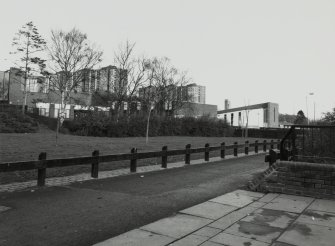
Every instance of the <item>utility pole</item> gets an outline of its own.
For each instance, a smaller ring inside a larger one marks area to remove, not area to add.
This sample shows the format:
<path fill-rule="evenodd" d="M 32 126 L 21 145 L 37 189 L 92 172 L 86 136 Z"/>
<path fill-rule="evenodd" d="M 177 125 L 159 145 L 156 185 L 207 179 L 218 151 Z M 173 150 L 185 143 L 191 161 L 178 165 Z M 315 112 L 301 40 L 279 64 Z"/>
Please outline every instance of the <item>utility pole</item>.
<path fill-rule="evenodd" d="M 7 94 L 8 100 L 7 98 L 8 101 L 8 105 L 10 102 L 10 89 L 11 75 L 11 68 L 7 71 L 9 72 L 8 87 L 8 96 Z"/>

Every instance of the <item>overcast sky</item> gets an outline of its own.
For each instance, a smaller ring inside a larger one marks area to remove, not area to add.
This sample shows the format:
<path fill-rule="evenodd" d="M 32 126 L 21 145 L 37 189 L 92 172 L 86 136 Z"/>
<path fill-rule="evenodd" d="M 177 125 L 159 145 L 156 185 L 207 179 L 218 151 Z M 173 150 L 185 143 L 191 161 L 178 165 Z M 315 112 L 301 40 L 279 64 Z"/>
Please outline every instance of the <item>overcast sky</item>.
<path fill-rule="evenodd" d="M 10 54 L 12 38 L 21 26 L 32 20 L 43 36 L 49 38 L 51 29 L 70 30 L 73 26 L 88 34 L 89 39 L 99 45 L 104 52 L 103 66 L 113 64 L 113 55 L 119 44 L 128 39 L 136 44 L 137 54 L 144 54 L 149 57 L 156 56 L 168 56 L 174 65 L 183 70 L 187 70 L 195 83 L 206 86 L 207 94 L 206 103 L 216 104 L 220 109 L 224 109 L 224 99 L 228 97 L 233 107 L 266 102 L 279 102 L 280 113 L 296 114 L 300 108 L 306 113 L 306 96 L 313 91 L 314 95 L 307 98 L 309 116 L 313 117 L 313 105 L 315 101 L 317 119 L 322 112 L 329 111 L 335 106 L 335 1 L 305 0 L 251 1 L 197 0 L 139 0 L 127 1 L 97 0 L 93 1 L 83 0 L 27 0 L 23 1 L 13 0 L 1 0 L 0 23 L 0 70 L 5 70 L 12 66 Z"/>

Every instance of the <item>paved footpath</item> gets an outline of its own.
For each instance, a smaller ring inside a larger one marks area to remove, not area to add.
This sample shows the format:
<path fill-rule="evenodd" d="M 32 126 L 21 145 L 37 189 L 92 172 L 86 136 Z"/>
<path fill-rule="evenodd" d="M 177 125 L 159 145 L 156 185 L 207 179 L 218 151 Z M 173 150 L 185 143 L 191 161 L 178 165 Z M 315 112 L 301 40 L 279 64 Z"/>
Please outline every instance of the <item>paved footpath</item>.
<path fill-rule="evenodd" d="M 175 215 L 146 225 L 97 244 L 94 246 L 112 246 L 116 245 L 139 246 L 162 246 L 166 245 L 177 246 L 224 246 L 288 246 L 292 245 L 311 246 L 335 246 L 335 201 L 315 199 L 314 198 L 271 193 L 265 194 L 241 190 L 236 190 L 205 202 L 180 211 Z"/>
<path fill-rule="evenodd" d="M 91 177 L 90 173 L 83 173 L 79 174 L 69 176 L 59 177 L 46 178 L 46 186 L 58 186 L 67 185 L 72 183 L 85 181 L 90 180 L 97 180 Z M 0 185 L 0 192 L 10 192 L 22 190 L 29 188 L 32 188 L 36 186 L 37 182 L 35 179 L 31 181 L 21 182 L 17 182 L 6 184 Z M 98 179 L 102 179 L 114 177 L 131 174 L 129 168 L 122 168 L 124 169 L 119 169 L 107 171 L 100 171 Z M 147 166 L 142 166 L 137 168 L 137 173 L 141 173 L 153 171 L 166 170 L 159 165 L 151 165 Z M 182 162 L 176 162 L 174 163 L 168 163 L 167 169 L 175 168 L 184 167 L 186 163 Z M 206 162 L 202 159 L 192 160 L 191 163 L 193 165 L 202 164 Z M 238 158 L 246 156 L 244 153 L 239 153 L 238 157 L 234 157 L 233 155 L 228 155 L 224 158 L 227 159 Z M 217 162 L 223 160 L 219 157 L 212 157 L 207 163 Z M 251 151 L 248 156 L 256 155 L 255 152 Z M 257 155 L 264 155 L 261 152 Z"/>
<path fill-rule="evenodd" d="M 191 165 L 159 171 L 154 171 L 129 175 L 70 183 L 66 182 L 56 186 L 48 186 L 43 188 L 29 187 L 19 191 L 0 191 L 0 246 L 52 246 L 61 245 L 74 246 L 78 245 L 82 246 L 91 245 L 170 216 L 179 211 L 214 198 L 223 194 L 242 188 L 252 178 L 254 174 L 262 171 L 268 166 L 264 161 L 264 154 L 245 157 L 235 158 L 197 165 L 192 160 Z"/>

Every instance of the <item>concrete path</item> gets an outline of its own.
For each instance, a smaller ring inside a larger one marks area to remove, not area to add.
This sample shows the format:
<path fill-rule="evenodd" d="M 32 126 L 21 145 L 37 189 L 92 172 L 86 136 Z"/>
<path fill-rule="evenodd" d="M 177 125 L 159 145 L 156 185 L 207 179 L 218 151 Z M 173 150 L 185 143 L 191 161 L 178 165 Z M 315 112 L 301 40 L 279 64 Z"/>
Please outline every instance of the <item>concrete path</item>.
<path fill-rule="evenodd" d="M 288 246 L 293 245 L 300 246 L 335 246 L 335 201 L 315 199 L 314 198 L 271 193 L 265 194 L 240 190 L 236 190 L 192 207 L 179 211 L 176 215 L 166 218 L 157 221 L 125 233 L 97 244 L 94 246 L 112 246 L 116 245 L 139 246 L 162 246 L 166 245 L 177 246 L 223 246 Z"/>
<path fill-rule="evenodd" d="M 59 186 L 68 185 L 72 183 L 85 181 L 90 180 L 97 180 L 94 178 L 92 178 L 90 173 L 82 173 L 74 175 L 61 177 L 54 177 L 46 179 L 46 186 Z M 30 180 L 32 181 L 21 182 L 17 182 L 6 184 L 0 185 L 0 192 L 10 192 L 22 190 L 35 187 L 37 184 L 37 180 Z M 132 174 L 129 168 L 124 168 L 120 169 L 106 171 L 100 171 L 98 179 L 102 179 Z M 167 170 L 158 165 L 150 165 L 148 166 L 141 166 L 137 168 L 137 173 L 143 173 L 153 171 L 160 171 Z M 204 159 L 192 160 L 190 165 L 194 165 L 208 163 L 218 162 L 224 160 L 219 157 L 211 157 L 209 161 L 205 163 Z M 167 169 L 183 167 L 185 166 L 185 162 L 177 162 L 173 163 L 168 163 Z M 237 157 L 230 155 L 226 155 L 225 160 L 238 158 L 246 156 L 245 153 L 239 153 Z M 259 155 L 264 155 L 264 152 L 260 152 L 256 154 L 255 152 L 251 151 L 247 156 Z"/>
<path fill-rule="evenodd" d="M 82 246 L 91 245 L 151 223 L 160 219 L 171 216 L 180 211 L 237 189 L 244 187 L 254 174 L 262 171 L 269 165 L 264 162 L 264 154 L 246 157 L 234 158 L 216 162 L 194 165 L 193 161 L 190 165 L 169 169 L 101 179 L 76 182 L 65 185 L 45 187 L 44 188 L 30 187 L 21 191 L 5 192 L 0 192 L 0 246 L 55 246 L 59 245 L 76 246 Z M 193 219 L 190 215 L 184 214 L 170 225 L 174 225 L 183 220 L 192 221 L 192 225 L 183 231 L 165 237 L 168 242 L 173 238 L 189 232 L 231 211 L 234 205 L 226 205 L 223 211 L 219 211 L 207 219 Z M 207 206 L 209 210 L 216 209 L 217 203 Z M 141 231 L 141 235 L 150 233 Z M 158 233 L 151 233 L 155 238 Z M 243 205 L 243 201 L 239 202 Z"/>

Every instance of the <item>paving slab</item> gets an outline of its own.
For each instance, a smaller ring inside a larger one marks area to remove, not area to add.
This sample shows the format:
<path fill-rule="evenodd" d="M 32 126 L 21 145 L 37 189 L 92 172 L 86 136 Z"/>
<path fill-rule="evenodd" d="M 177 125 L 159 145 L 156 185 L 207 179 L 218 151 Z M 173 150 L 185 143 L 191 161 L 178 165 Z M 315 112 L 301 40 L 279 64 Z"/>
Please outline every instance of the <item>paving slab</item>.
<path fill-rule="evenodd" d="M 244 217 L 245 217 L 257 209 L 258 208 L 252 207 L 246 207 L 239 210 L 233 212 L 223 217 L 208 225 L 208 226 L 223 230 L 229 227 Z"/>
<path fill-rule="evenodd" d="M 206 218 L 215 220 L 220 218 L 229 213 L 237 209 L 238 209 L 238 207 L 212 202 L 205 202 L 200 204 L 199 204 L 181 211 L 179 212 L 183 213 Z"/>
<path fill-rule="evenodd" d="M 210 200 L 211 202 L 215 202 L 219 203 L 233 206 L 238 207 L 243 207 L 249 204 L 258 199 L 259 198 L 248 196 L 246 195 L 233 192 L 226 194 Z"/>
<path fill-rule="evenodd" d="M 298 216 L 297 214 L 284 211 L 265 209 L 262 208 L 255 211 L 250 215 L 242 219 L 241 221 L 249 222 L 261 225 L 268 226 L 283 228 L 283 229 L 288 227 Z"/>
<path fill-rule="evenodd" d="M 260 192 L 256 192 L 244 190 L 242 190 L 239 189 L 232 192 L 237 194 L 249 196 L 257 198 L 262 198 L 265 194 Z"/>
<path fill-rule="evenodd" d="M 260 208 L 266 205 L 268 203 L 256 201 L 254 202 L 249 204 L 248 206 L 255 207 L 256 208 Z"/>
<path fill-rule="evenodd" d="M 247 246 L 245 245 L 252 246 L 265 246 L 269 245 L 269 244 L 262 242 L 257 241 L 249 238 L 243 237 L 238 236 L 229 234 L 224 232 L 221 233 L 210 239 L 211 242 L 213 242 L 229 246 Z"/>
<path fill-rule="evenodd" d="M 303 214 L 298 217 L 297 222 L 299 222 L 303 224 L 305 223 L 318 225 L 322 226 L 326 226 L 330 227 L 335 228 L 335 213 L 330 213 L 321 211 L 309 210 L 305 210 Z"/>
<path fill-rule="evenodd" d="M 278 227 L 274 227 L 267 225 L 261 225 L 243 221 L 239 221 L 224 231 L 224 232 L 229 233 L 234 235 L 248 238 L 267 243 L 271 243 L 275 241 L 275 240 L 282 232 L 284 230 Z"/>
<path fill-rule="evenodd" d="M 222 246 L 222 244 L 215 243 L 210 241 L 207 241 L 202 244 L 200 245 L 203 246 Z"/>
<path fill-rule="evenodd" d="M 207 237 L 203 237 L 198 235 L 192 235 L 192 234 L 170 244 L 168 245 L 173 246 L 197 246 L 201 244 L 207 240 L 209 239 Z"/>
<path fill-rule="evenodd" d="M 295 245 L 280 242 L 274 242 L 274 243 L 270 245 L 272 246 L 293 246 Z"/>
<path fill-rule="evenodd" d="M 187 235 L 205 226 L 213 221 L 209 219 L 183 214 L 177 214 L 177 215 L 163 219 L 157 221 L 150 224 L 144 226 L 139 229 L 141 229 L 167 236 L 172 237 L 177 239 Z"/>
<path fill-rule="evenodd" d="M 220 229 L 215 228 L 206 226 L 207 227 L 204 227 L 199 230 L 194 232 L 193 234 L 195 235 L 199 235 L 201 236 L 210 238 L 216 235 L 221 232 L 223 231 Z"/>
<path fill-rule="evenodd" d="M 281 194 L 273 193 L 267 193 L 267 194 L 263 196 L 263 197 L 258 200 L 260 202 L 264 202 L 266 203 L 271 201 L 275 198 L 279 196 Z"/>
<path fill-rule="evenodd" d="M 315 245 L 322 246 L 334 246 L 335 238 L 335 228 L 328 227 L 310 224 L 303 224 L 298 222 L 294 222 L 277 240 L 277 241 L 295 245 L 298 246 L 317 246 Z"/>
<path fill-rule="evenodd" d="M 317 199 L 307 208 L 310 209 L 315 210 L 328 212 L 335 213 L 335 200 L 327 200 L 321 199 Z"/>
<path fill-rule="evenodd" d="M 0 213 L 3 212 L 8 211 L 6 210 L 12 209 L 10 207 L 2 206 L 0 206 Z"/>
<path fill-rule="evenodd" d="M 298 196 L 290 195 L 286 195 L 282 194 L 277 197 L 267 204 L 268 205 L 263 206 L 263 208 L 268 209 L 278 210 L 296 213 L 301 213 L 305 208 L 309 206 L 314 199 L 314 198 Z"/>
<path fill-rule="evenodd" d="M 150 232 L 141 230 L 140 229 L 136 229 L 123 234 L 122 234 L 118 236 L 99 243 L 94 245 L 95 246 L 116 246 L 114 245 L 123 246 L 161 246 L 166 245 L 174 241 L 176 239 L 162 235 L 155 234 Z"/>

